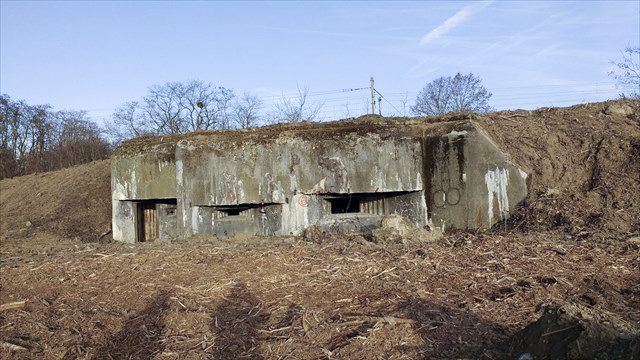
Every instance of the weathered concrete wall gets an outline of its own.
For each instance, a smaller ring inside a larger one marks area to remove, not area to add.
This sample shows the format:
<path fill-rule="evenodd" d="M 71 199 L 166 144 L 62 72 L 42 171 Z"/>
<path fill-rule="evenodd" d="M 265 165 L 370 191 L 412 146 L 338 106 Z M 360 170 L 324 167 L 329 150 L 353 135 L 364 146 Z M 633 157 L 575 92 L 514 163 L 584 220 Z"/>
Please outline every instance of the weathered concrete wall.
<path fill-rule="evenodd" d="M 497 223 L 508 218 L 510 213 L 524 200 L 527 194 L 527 174 L 509 160 L 508 156 L 498 148 L 482 129 L 478 128 L 476 132 L 469 137 L 476 150 L 470 153 L 467 161 L 471 176 L 468 184 L 477 190 L 467 198 L 470 210 L 467 214 L 469 224 L 474 224 L 473 228 L 488 229 Z"/>
<path fill-rule="evenodd" d="M 121 200 L 176 198 L 176 212 L 162 221 L 161 237 L 188 237 L 195 234 L 210 234 L 229 236 L 237 234 L 266 235 L 300 234 L 312 224 L 329 231 L 367 232 L 378 226 L 383 216 L 394 213 L 404 216 L 419 226 L 429 225 L 443 230 L 460 229 L 485 229 L 504 219 L 526 195 L 526 174 L 513 164 L 475 124 L 469 121 L 456 121 L 432 124 L 413 119 L 400 121 L 366 122 L 342 122 L 327 124 L 312 124 L 192 135 L 165 143 L 161 142 L 120 152 L 113 163 L 114 215 L 114 239 L 128 238 L 135 219 L 123 215 Z M 357 206 L 347 209 L 353 200 Z M 116 221 L 119 227 L 116 237 Z"/>
<path fill-rule="evenodd" d="M 481 129 L 474 126 L 464 130 L 455 130 L 439 138 L 424 139 L 425 176 L 431 179 L 429 188 L 425 194 L 430 225 L 444 230 L 451 229 L 488 229 L 498 222 L 507 218 L 509 213 L 525 198 L 527 190 L 526 183 L 527 174 L 523 172 L 507 158 Z"/>
<path fill-rule="evenodd" d="M 276 234 L 298 234 L 305 228 L 321 219 L 326 212 L 321 207 L 322 201 L 298 199 L 302 196 L 320 194 L 375 193 L 405 191 L 416 191 L 422 189 L 421 163 L 420 159 L 421 145 L 417 138 L 406 136 L 398 136 L 384 139 L 378 134 L 359 135 L 349 133 L 324 139 L 310 140 L 290 136 L 274 138 L 268 141 L 248 139 L 230 148 L 227 143 L 213 139 L 186 139 L 179 142 L 177 149 L 178 195 L 182 218 L 181 231 L 187 236 L 204 230 L 199 219 L 212 216 L 203 206 L 250 204 L 283 204 L 281 217 L 264 222 L 271 228 L 275 227 L 272 221 L 279 221 L 280 226 Z M 200 207 L 196 210 L 192 209 L 195 205 Z"/>
<path fill-rule="evenodd" d="M 112 231 L 114 240 L 129 243 L 135 243 L 137 235 L 136 224 L 136 206 L 134 202 L 121 200 L 112 200 Z"/>
<path fill-rule="evenodd" d="M 220 205 L 278 203 L 286 203 L 286 194 L 295 193 L 311 194 L 404 191 L 421 189 L 420 143 L 414 138 L 381 139 L 377 133 L 366 136 L 347 136 L 317 141 L 308 141 L 295 138 L 278 138 L 268 142 L 260 142 L 248 140 L 230 149 L 223 142 L 186 139 L 178 143 L 177 160 L 181 164 L 183 183 L 193 205 Z"/>
<path fill-rule="evenodd" d="M 176 198 L 175 142 L 151 146 L 140 150 L 136 153 L 120 154 L 114 154 L 112 164 L 112 188 L 116 197 L 123 199 L 135 200 L 165 198 Z"/>
<path fill-rule="evenodd" d="M 176 197 L 175 147 L 175 141 L 161 141 L 156 141 L 144 146 L 136 146 L 136 140 L 122 146 L 112 155 L 111 170 L 112 204 L 112 227 L 114 240 L 132 243 L 136 241 L 136 205 L 131 200 L 160 199 L 170 199 Z"/>
<path fill-rule="evenodd" d="M 167 204 L 157 203 L 156 208 L 158 219 L 158 236 L 159 236 L 158 240 L 162 242 L 170 242 L 178 237 L 177 226 L 177 210 L 176 205 L 171 204 Z"/>
<path fill-rule="evenodd" d="M 242 210 L 238 215 L 230 215 L 216 207 L 206 206 L 196 206 L 197 221 L 194 221 L 192 228 L 193 234 L 208 234 L 220 236 L 249 235 L 259 235 L 268 236 L 277 235 L 281 222 L 281 206 L 276 204 Z"/>

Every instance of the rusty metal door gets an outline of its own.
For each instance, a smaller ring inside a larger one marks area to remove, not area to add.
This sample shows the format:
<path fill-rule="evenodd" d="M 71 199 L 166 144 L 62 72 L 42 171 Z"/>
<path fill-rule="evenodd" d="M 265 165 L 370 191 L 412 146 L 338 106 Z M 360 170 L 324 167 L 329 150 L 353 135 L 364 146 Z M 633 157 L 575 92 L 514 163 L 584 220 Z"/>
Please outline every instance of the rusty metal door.
<path fill-rule="evenodd" d="M 139 205 L 139 234 L 138 241 L 143 242 L 150 242 L 156 240 L 158 236 L 158 224 L 156 207 L 154 203 L 143 203 Z"/>

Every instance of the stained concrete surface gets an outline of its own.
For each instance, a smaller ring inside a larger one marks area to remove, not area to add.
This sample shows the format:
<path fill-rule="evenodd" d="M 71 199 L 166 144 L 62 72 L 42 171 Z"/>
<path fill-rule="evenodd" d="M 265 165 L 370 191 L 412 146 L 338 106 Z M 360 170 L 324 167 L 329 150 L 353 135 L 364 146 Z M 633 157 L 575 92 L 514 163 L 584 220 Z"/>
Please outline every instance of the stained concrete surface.
<path fill-rule="evenodd" d="M 298 235 L 311 225 L 346 232 L 366 232 L 378 226 L 383 215 L 400 214 L 420 227 L 427 226 L 443 230 L 460 229 L 487 229 L 505 218 L 526 195 L 526 174 L 511 161 L 472 120 L 431 123 L 418 119 L 367 119 L 324 123 L 308 123 L 267 127 L 247 130 L 206 132 L 165 139 L 154 139 L 123 144 L 114 157 L 112 165 L 113 215 L 114 239 L 133 243 L 137 224 L 135 202 L 142 200 L 152 201 L 175 200 L 176 208 L 172 217 L 160 219 L 164 239 L 188 237 L 197 234 L 228 236 L 240 234 L 261 235 Z"/>

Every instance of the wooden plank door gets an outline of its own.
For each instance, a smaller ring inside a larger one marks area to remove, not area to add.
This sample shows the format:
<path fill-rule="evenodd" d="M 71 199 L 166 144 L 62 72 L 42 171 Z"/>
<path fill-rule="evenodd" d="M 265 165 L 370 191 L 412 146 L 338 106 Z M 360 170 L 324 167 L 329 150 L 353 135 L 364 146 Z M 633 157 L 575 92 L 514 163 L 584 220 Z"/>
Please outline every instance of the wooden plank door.
<path fill-rule="evenodd" d="M 157 239 L 158 232 L 157 216 L 156 210 L 154 204 L 153 207 L 148 207 L 144 209 L 144 240 L 149 242 Z"/>
<path fill-rule="evenodd" d="M 140 203 L 138 207 L 138 242 L 150 242 L 156 240 L 158 237 L 158 220 L 156 208 L 155 203 Z"/>

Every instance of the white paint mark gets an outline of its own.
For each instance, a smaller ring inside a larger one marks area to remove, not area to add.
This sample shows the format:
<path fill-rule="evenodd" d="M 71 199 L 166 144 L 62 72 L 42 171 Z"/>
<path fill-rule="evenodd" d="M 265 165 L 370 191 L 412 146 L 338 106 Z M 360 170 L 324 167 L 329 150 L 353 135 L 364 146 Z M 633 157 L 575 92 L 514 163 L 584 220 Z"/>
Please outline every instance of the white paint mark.
<path fill-rule="evenodd" d="M 171 164 L 171 163 L 167 161 L 159 161 L 158 164 L 158 171 L 161 172 L 164 167 L 172 165 Z"/>
<path fill-rule="evenodd" d="M 371 188 L 376 190 L 374 191 L 379 192 L 383 192 L 388 191 L 386 187 L 386 175 L 384 172 L 380 171 L 380 167 L 376 163 L 371 174 Z"/>
<path fill-rule="evenodd" d="M 185 229 L 188 227 L 188 213 L 186 205 L 186 203 L 183 203 L 182 206 L 182 224 Z"/>
<path fill-rule="evenodd" d="M 499 219 L 503 219 L 508 216 L 509 204 L 507 190 L 509 183 L 509 173 L 508 169 L 499 169 L 497 166 L 495 171 L 488 170 L 485 176 L 485 182 L 487 186 L 488 194 L 488 225 L 492 226 L 493 222 L 494 206 L 494 195 L 497 200 Z"/>
<path fill-rule="evenodd" d="M 133 198 L 131 199 L 137 198 L 137 186 L 136 175 L 135 170 L 131 170 L 131 190 L 129 194 L 129 198 Z"/>
<path fill-rule="evenodd" d="M 182 160 L 177 160 L 176 163 L 176 181 L 178 186 L 183 186 L 183 164 Z"/>
<path fill-rule="evenodd" d="M 191 216 L 192 224 L 192 233 L 198 233 L 197 228 L 198 230 L 198 225 L 199 211 L 198 206 L 192 206 L 191 211 L 192 209 L 192 218 Z"/>
<path fill-rule="evenodd" d="M 314 185 L 313 190 L 312 188 L 311 193 L 321 193 L 325 192 L 325 186 L 326 178 L 322 178 L 318 183 Z"/>
<path fill-rule="evenodd" d="M 519 173 L 522 178 L 526 180 L 528 176 L 528 174 L 519 168 L 518 169 Z"/>
<path fill-rule="evenodd" d="M 281 220 L 280 234 L 283 235 L 287 235 L 290 227 L 290 211 L 289 207 L 294 206 L 296 206 L 290 203 L 288 204 L 283 204 L 281 207 L 281 216 L 282 222 Z"/>
<path fill-rule="evenodd" d="M 236 183 L 237 188 L 235 189 L 236 195 L 237 193 L 236 203 L 241 203 L 245 201 L 245 195 L 244 190 L 243 183 L 241 179 L 238 179 Z"/>
<path fill-rule="evenodd" d="M 328 159 L 335 161 L 339 166 L 336 172 L 337 173 L 339 174 L 340 178 L 340 183 L 341 187 L 340 190 L 344 192 L 351 192 L 351 186 L 349 181 L 348 172 L 348 171 L 344 163 L 340 157 L 331 157 Z"/>
<path fill-rule="evenodd" d="M 114 188 L 112 192 L 112 200 L 124 200 L 128 199 L 126 195 L 126 188 L 127 184 L 126 181 L 124 186 L 120 183 L 119 182 L 115 182 L 114 184 Z"/>
<path fill-rule="evenodd" d="M 309 208 L 307 207 L 302 207 L 298 209 L 301 209 L 302 211 L 301 210 L 302 216 L 302 229 L 305 229 L 309 227 L 309 223 L 308 212 Z"/>
<path fill-rule="evenodd" d="M 278 203 L 285 203 L 286 201 L 286 196 L 280 181 L 278 181 L 275 185 L 276 188 L 272 191 L 272 201 Z"/>
<path fill-rule="evenodd" d="M 297 181 L 297 177 L 295 173 L 292 173 L 290 176 L 290 190 L 292 193 L 296 193 L 295 192 L 298 187 Z"/>
<path fill-rule="evenodd" d="M 447 136 L 452 137 L 463 136 L 467 134 L 467 131 L 463 130 L 464 131 L 456 131 L 454 130 L 447 134 Z"/>

